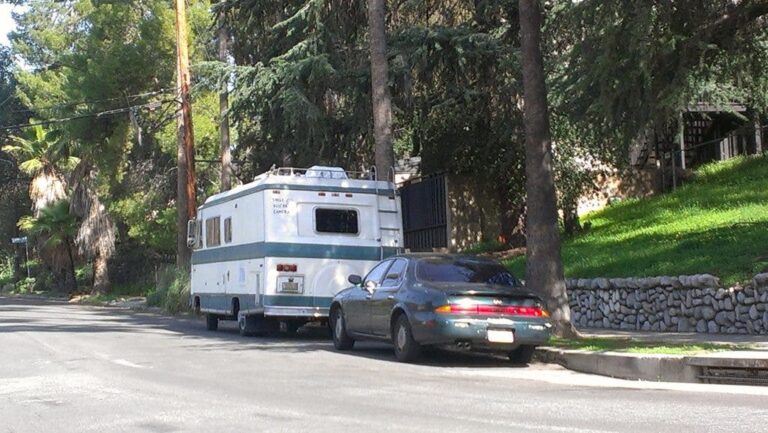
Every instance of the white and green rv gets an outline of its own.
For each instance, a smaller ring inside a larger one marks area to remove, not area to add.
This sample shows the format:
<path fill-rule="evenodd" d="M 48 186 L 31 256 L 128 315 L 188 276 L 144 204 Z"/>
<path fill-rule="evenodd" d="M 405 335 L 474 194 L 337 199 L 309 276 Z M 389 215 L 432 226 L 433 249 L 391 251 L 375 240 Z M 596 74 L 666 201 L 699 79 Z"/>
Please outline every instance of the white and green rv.
<path fill-rule="evenodd" d="M 347 172 L 340 168 L 315 166 L 308 169 L 278 168 L 256 177 L 253 182 L 210 197 L 198 208 L 196 220 L 190 221 L 188 241 L 193 248 L 191 274 L 191 303 L 196 310 L 206 315 L 208 328 L 215 331 L 219 320 L 238 320 L 241 332 L 245 334 L 268 332 L 279 325 L 280 320 L 293 329 L 309 321 L 326 320 L 331 299 L 339 291 L 348 286 L 347 277 L 351 274 L 365 275 L 376 262 L 399 251 L 402 246 L 402 223 L 400 199 L 392 182 L 376 180 L 367 174 Z"/>

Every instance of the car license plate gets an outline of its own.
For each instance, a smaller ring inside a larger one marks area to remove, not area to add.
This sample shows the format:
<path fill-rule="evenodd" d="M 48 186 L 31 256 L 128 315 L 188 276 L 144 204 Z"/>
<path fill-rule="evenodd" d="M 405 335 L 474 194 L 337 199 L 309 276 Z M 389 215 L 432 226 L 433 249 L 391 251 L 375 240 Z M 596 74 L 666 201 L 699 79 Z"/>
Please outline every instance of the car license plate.
<path fill-rule="evenodd" d="M 278 291 L 282 293 L 303 293 L 303 277 L 278 277 Z"/>
<path fill-rule="evenodd" d="M 514 335 L 513 331 L 509 330 L 496 330 L 489 329 L 487 332 L 487 338 L 489 342 L 498 343 L 514 343 Z"/>

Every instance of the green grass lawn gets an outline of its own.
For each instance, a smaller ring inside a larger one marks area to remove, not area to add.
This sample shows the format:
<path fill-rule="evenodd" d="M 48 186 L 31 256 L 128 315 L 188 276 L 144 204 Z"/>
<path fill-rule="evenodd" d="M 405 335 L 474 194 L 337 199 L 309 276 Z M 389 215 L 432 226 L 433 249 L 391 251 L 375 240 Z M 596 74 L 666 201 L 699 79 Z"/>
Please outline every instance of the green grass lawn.
<path fill-rule="evenodd" d="M 722 351 L 739 350 L 749 350 L 749 346 L 706 343 L 659 343 L 639 341 L 623 338 L 599 338 L 590 337 L 575 339 L 553 338 L 548 345 L 556 348 L 602 352 L 610 351 L 615 352 L 678 355 L 692 355 Z"/>
<path fill-rule="evenodd" d="M 768 270 L 768 157 L 739 158 L 724 162 L 706 165 L 696 171 L 695 179 L 671 193 L 645 199 L 625 201 L 585 216 L 582 221 L 591 223 L 590 230 L 570 238 L 564 238 L 562 249 L 566 278 L 653 276 L 710 273 L 720 277 L 726 283 L 749 280 L 755 273 Z M 507 265 L 518 275 L 524 275 L 524 256 L 508 260 Z"/>

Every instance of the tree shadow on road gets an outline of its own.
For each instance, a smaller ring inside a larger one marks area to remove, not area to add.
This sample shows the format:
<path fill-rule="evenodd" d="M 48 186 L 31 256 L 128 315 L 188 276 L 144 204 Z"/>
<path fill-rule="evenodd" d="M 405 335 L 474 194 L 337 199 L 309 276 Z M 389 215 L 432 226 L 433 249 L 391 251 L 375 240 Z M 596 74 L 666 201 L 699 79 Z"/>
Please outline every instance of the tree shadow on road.
<path fill-rule="evenodd" d="M 242 337 L 234 321 L 222 321 L 217 332 L 206 331 L 203 319 L 190 315 L 172 317 L 152 312 L 141 312 L 124 308 L 87 306 L 76 304 L 70 304 L 65 301 L 15 297 L 11 298 L 0 297 L 0 332 L 47 333 L 171 333 L 184 341 L 182 347 L 191 351 L 217 351 L 226 352 L 261 351 L 291 353 L 326 352 L 339 356 L 364 358 L 379 361 L 397 363 L 391 345 L 374 342 L 358 342 L 352 351 L 339 352 L 334 349 L 327 328 L 315 325 L 306 326 L 294 334 L 284 333 L 271 337 Z M 477 368 L 512 368 L 521 366 L 512 364 L 504 358 L 495 355 L 460 352 L 426 348 L 419 365 L 444 368 L 470 367 Z"/>

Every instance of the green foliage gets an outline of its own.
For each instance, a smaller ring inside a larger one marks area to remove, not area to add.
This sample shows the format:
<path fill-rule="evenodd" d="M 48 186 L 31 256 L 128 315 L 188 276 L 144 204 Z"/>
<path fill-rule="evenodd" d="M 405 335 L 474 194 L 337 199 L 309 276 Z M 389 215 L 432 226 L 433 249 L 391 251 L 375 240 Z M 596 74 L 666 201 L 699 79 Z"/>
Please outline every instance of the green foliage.
<path fill-rule="evenodd" d="M 68 143 L 61 136 L 61 131 L 47 129 L 40 124 L 26 128 L 21 135 L 9 137 L 12 144 L 3 147 L 3 151 L 12 154 L 21 161 L 18 168 L 32 177 L 45 170 L 54 171 L 70 171 L 79 163 L 80 159 L 68 154 Z M 30 123 L 35 124 L 37 119 L 30 119 Z"/>
<path fill-rule="evenodd" d="M 158 273 L 157 281 L 157 285 L 154 291 L 150 292 L 147 298 L 148 305 L 161 307 L 167 313 L 174 314 L 185 311 L 189 311 L 190 307 L 189 303 L 190 297 L 190 277 L 188 272 L 183 272 L 171 267 L 170 267 Z"/>
<path fill-rule="evenodd" d="M 155 201 L 151 190 L 147 193 L 136 193 L 129 197 L 116 201 L 109 210 L 128 225 L 127 235 L 143 246 L 159 251 L 169 252 L 174 250 L 176 239 L 175 235 L 176 213 L 175 207 L 164 207 Z"/>
<path fill-rule="evenodd" d="M 14 272 L 13 256 L 5 254 L 0 254 L 0 290 L 7 284 L 13 282 Z"/>
<path fill-rule="evenodd" d="M 78 287 L 88 287 L 92 285 L 93 279 L 93 267 L 89 264 L 84 264 L 86 265 L 76 267 L 75 276 L 77 283 Z"/>
<path fill-rule="evenodd" d="M 584 220 L 592 223 L 589 231 L 564 241 L 562 249 L 566 276 L 573 278 L 650 276 L 710 273 L 721 277 L 726 284 L 751 279 L 755 268 L 768 258 L 768 156 L 757 158 L 740 158 L 708 165 L 697 171 L 697 180 L 678 188 L 675 192 L 642 200 L 628 200 L 586 216 Z M 524 270 L 524 257 L 509 261 L 510 268 L 518 272 Z"/>
<path fill-rule="evenodd" d="M 69 211 L 69 202 L 66 200 L 61 200 L 40 210 L 39 216 L 35 217 L 30 216 L 22 218 L 19 222 L 19 227 L 32 236 L 41 237 L 45 238 L 45 246 L 50 247 L 55 247 L 70 242 L 77 232 L 77 222 L 75 218 Z"/>
<path fill-rule="evenodd" d="M 238 127 L 240 142 L 237 155 L 247 159 L 246 174 L 260 173 L 273 164 L 302 166 L 317 163 L 339 164 L 352 167 L 371 160 L 372 139 L 368 134 L 370 126 L 370 80 L 368 76 L 367 47 L 364 38 L 366 17 L 363 3 L 349 0 L 294 0 L 283 2 L 248 0 L 222 3 L 222 8 L 233 35 L 232 53 L 239 67 L 225 68 L 220 65 L 215 87 L 220 89 L 234 71 L 234 87 L 231 97 L 231 114 Z M 208 64 L 197 70 L 214 69 L 214 65 Z"/>
<path fill-rule="evenodd" d="M 26 278 L 18 282 L 16 285 L 13 293 L 18 294 L 30 294 L 36 292 L 36 287 L 38 286 L 37 279 L 34 277 L 30 278 Z"/>
<path fill-rule="evenodd" d="M 467 254 L 478 254 L 490 252 L 501 251 L 508 247 L 497 240 L 490 240 L 473 245 L 461 252 Z"/>
<path fill-rule="evenodd" d="M 583 130 L 593 132 L 615 143 L 629 143 L 647 130 L 663 133 L 687 105 L 701 100 L 721 104 L 738 101 L 762 113 L 768 108 L 768 75 L 763 65 L 768 56 L 768 29 L 763 22 L 768 10 L 764 2 L 748 0 L 739 2 L 684 0 L 672 2 L 628 2 L 621 0 L 589 0 L 581 2 L 557 1 L 550 15 L 548 31 L 552 36 L 553 89 L 554 103 Z"/>
<path fill-rule="evenodd" d="M 75 210 L 88 209 L 76 204 L 102 203 L 111 215 L 101 215 L 98 220 L 109 224 L 92 224 L 81 232 L 79 247 L 90 247 L 100 239 L 111 238 L 93 232 L 97 228 L 116 227 L 118 255 L 155 257 L 172 251 L 175 241 L 174 217 L 176 140 L 175 121 L 176 100 L 175 55 L 176 51 L 174 11 L 167 0 L 135 0 L 113 1 L 76 0 L 65 2 L 42 0 L 31 3 L 19 13 L 17 30 L 10 35 L 12 50 L 27 66 L 16 71 L 14 87 L 20 101 L 30 108 L 30 113 L 43 120 L 83 115 L 152 103 L 152 107 L 134 108 L 128 113 L 88 116 L 55 125 L 60 143 L 76 143 L 67 154 L 75 154 L 82 159 L 81 169 L 92 176 L 79 176 L 72 184 L 73 189 L 87 180 L 87 201 L 72 200 Z M 214 92 L 199 87 L 194 94 L 193 122 L 197 145 L 197 158 L 214 160 L 218 154 L 218 100 Z M 189 7 L 190 53 L 193 63 L 211 59 L 214 48 L 212 18 L 209 0 L 192 0 Z M 218 168 L 216 164 L 205 164 L 197 168 L 201 196 L 207 195 L 217 188 Z M 90 222 L 90 213 L 81 215 L 84 225 Z M 84 253 L 96 251 L 91 248 L 81 248 Z"/>
<path fill-rule="evenodd" d="M 662 343 L 624 338 L 594 337 L 571 339 L 553 337 L 550 342 L 550 346 L 572 350 L 581 350 L 595 352 L 616 352 L 635 353 L 681 355 L 692 355 L 722 351 L 749 350 L 749 346 L 741 345 L 706 343 L 672 343 L 666 342 Z"/>

